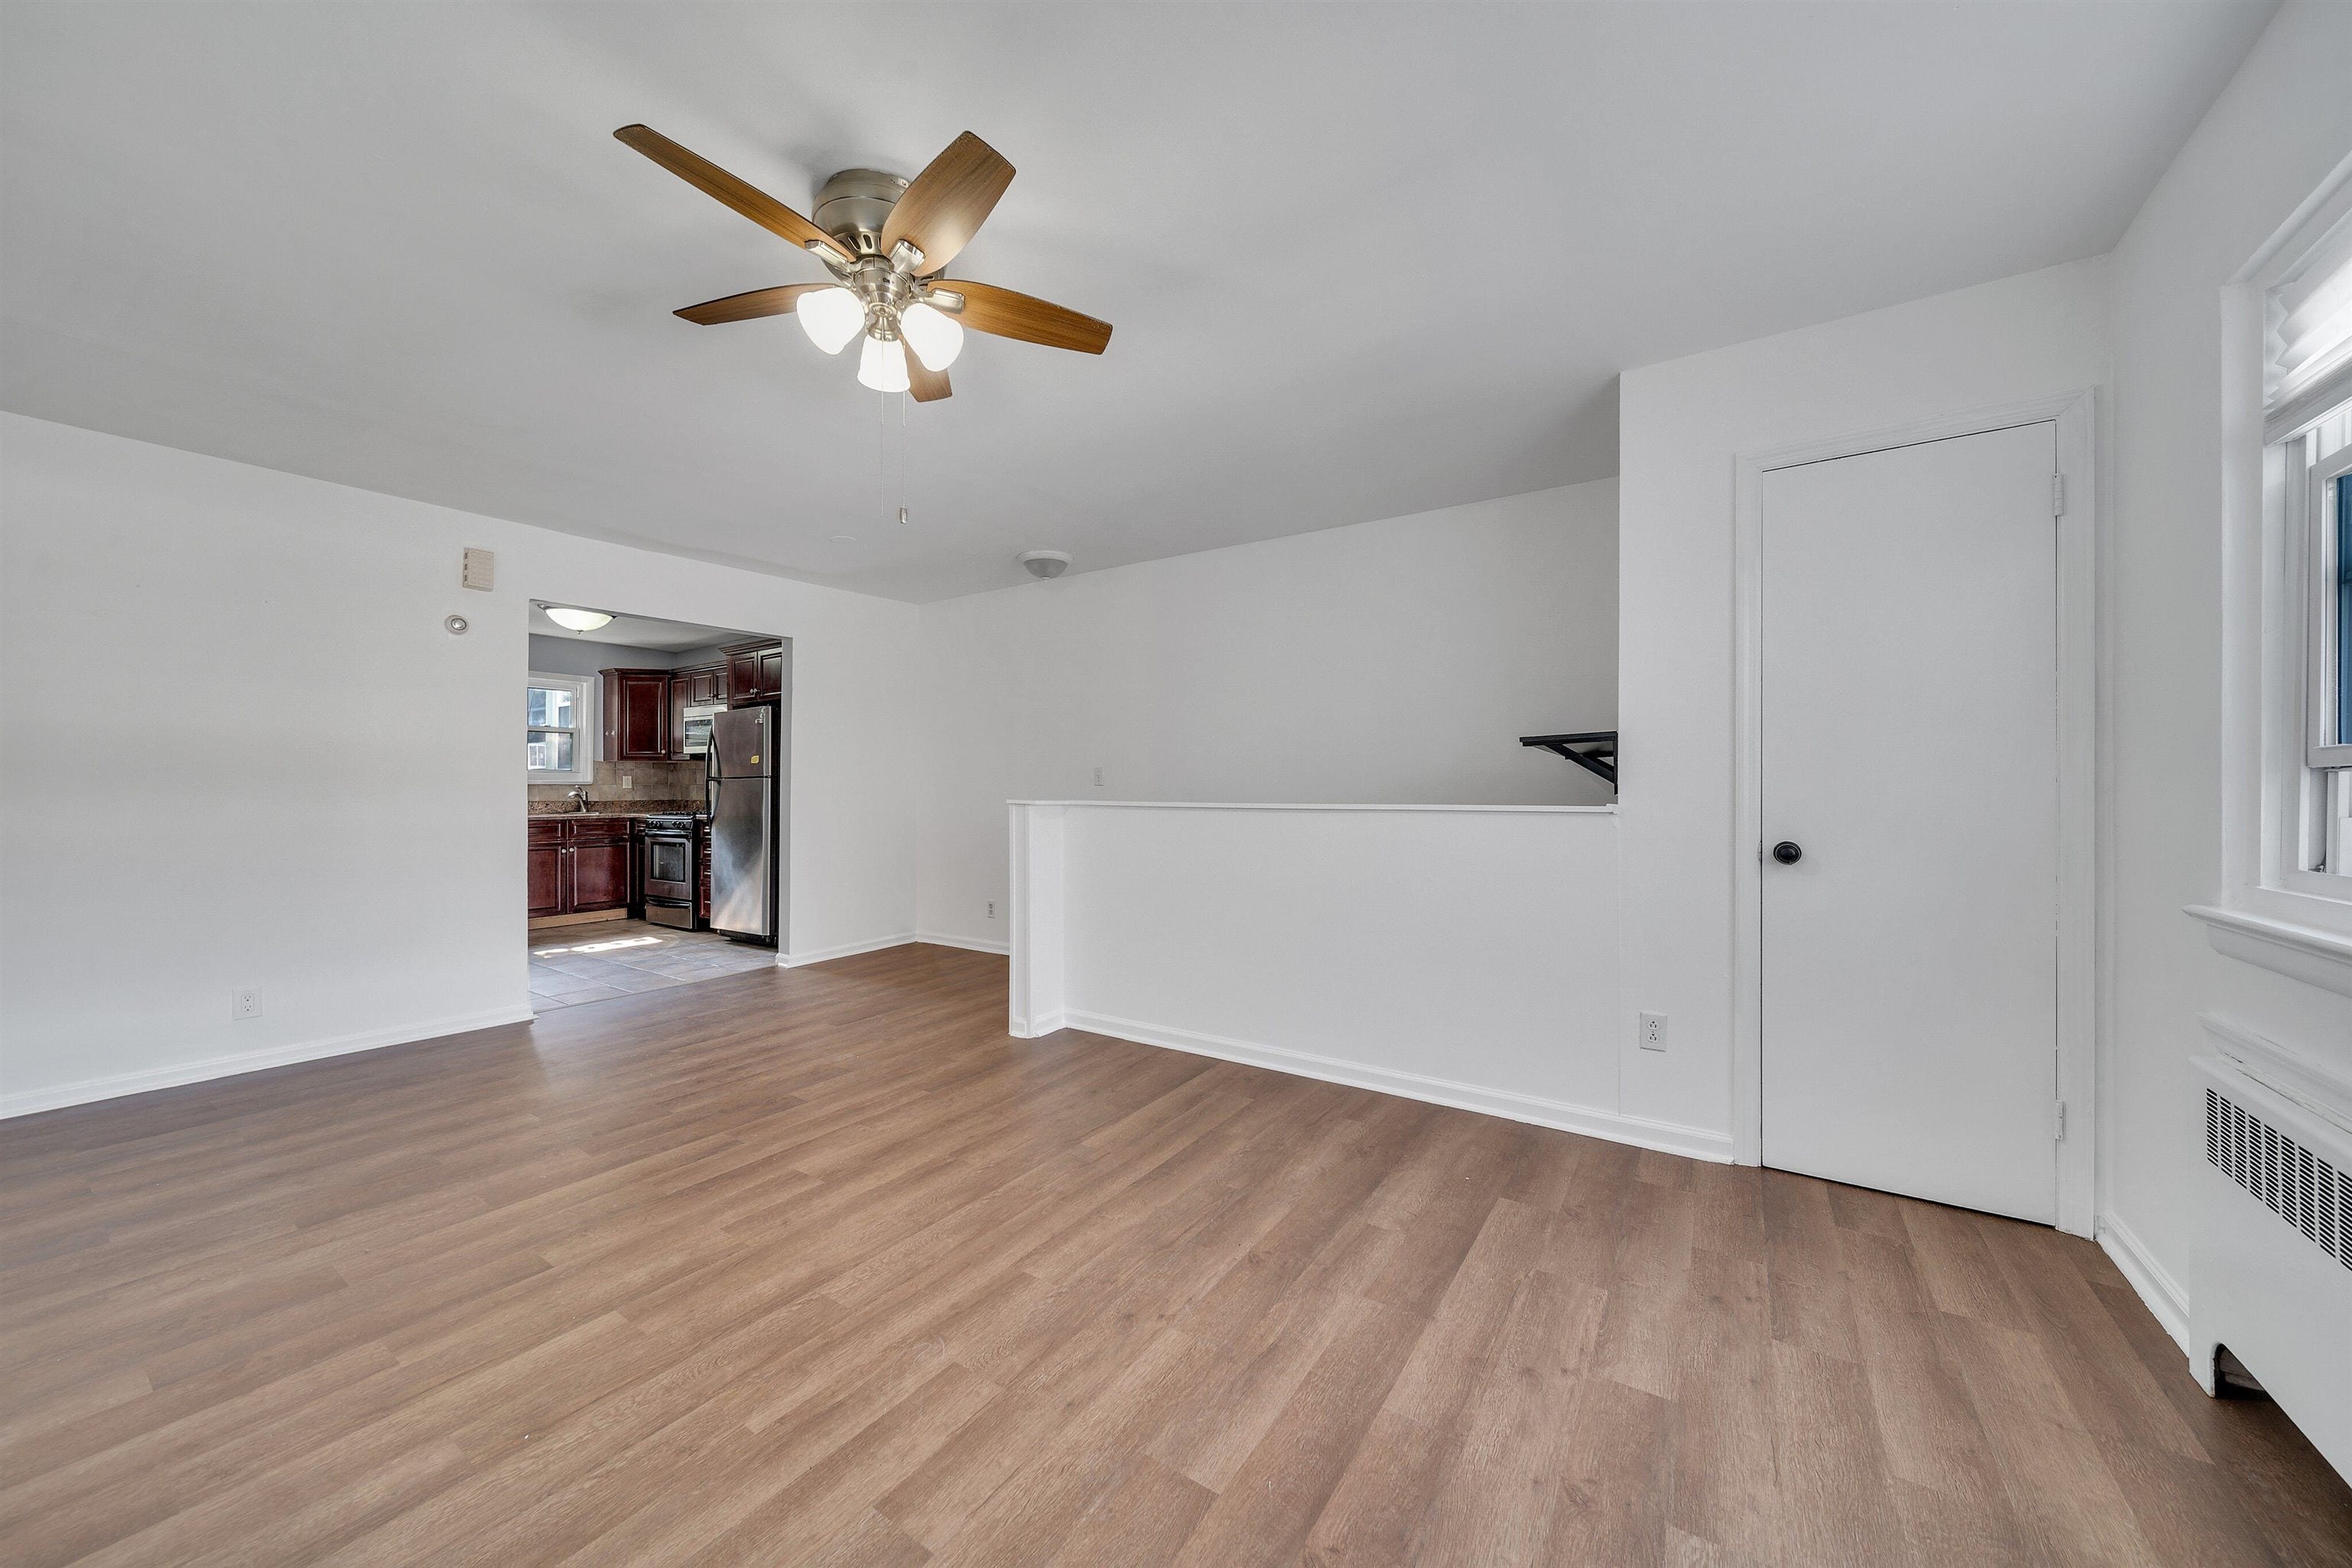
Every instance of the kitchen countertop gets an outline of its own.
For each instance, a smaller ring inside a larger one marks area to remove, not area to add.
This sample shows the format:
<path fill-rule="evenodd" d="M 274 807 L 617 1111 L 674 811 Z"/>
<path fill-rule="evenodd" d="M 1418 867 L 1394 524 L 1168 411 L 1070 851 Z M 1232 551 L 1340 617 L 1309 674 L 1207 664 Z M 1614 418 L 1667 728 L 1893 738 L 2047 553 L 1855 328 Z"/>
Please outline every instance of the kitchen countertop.
<path fill-rule="evenodd" d="M 583 812 L 573 809 L 566 803 L 530 803 L 528 815 L 533 820 L 550 817 L 591 817 L 636 819 L 651 816 L 704 815 L 707 809 L 704 803 L 698 801 L 677 801 L 633 805 L 622 810 L 593 804 L 590 810 Z"/>

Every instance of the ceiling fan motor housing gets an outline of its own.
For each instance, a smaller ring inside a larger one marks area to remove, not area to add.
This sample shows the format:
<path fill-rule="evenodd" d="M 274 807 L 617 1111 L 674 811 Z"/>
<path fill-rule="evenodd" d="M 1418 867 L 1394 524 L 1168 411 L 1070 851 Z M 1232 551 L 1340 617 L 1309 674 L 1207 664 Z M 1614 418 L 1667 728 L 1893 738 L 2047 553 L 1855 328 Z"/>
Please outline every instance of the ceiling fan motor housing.
<path fill-rule="evenodd" d="M 880 236 L 892 208 L 909 185 L 908 179 L 872 169 L 849 169 L 835 174 L 821 186 L 812 216 L 814 224 L 859 256 L 880 255 Z"/>

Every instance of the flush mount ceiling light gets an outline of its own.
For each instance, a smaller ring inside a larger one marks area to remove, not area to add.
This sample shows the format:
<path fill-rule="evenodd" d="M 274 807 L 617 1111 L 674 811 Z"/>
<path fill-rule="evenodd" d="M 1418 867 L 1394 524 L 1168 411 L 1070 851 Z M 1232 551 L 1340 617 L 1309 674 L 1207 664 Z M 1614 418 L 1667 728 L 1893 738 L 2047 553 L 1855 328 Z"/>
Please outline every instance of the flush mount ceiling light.
<path fill-rule="evenodd" d="M 558 626 L 578 632 L 593 631 L 611 623 L 615 617 L 609 613 L 571 606 L 542 605 L 543 613 Z"/>
<path fill-rule="evenodd" d="M 875 391 L 910 391 L 918 402 L 950 396 L 947 369 L 960 353 L 965 330 L 1099 355 L 1113 331 L 1106 322 L 1014 291 L 960 279 L 949 283 L 941 272 L 984 221 L 1013 176 L 1013 166 L 976 136 L 966 132 L 911 181 L 879 171 L 856 168 L 835 174 L 817 193 L 814 222 L 645 125 L 616 130 L 614 137 L 765 228 L 811 253 L 832 275 L 832 282 L 778 285 L 676 310 L 685 320 L 707 326 L 793 312 L 813 342 L 832 355 L 863 333 L 858 380 Z"/>

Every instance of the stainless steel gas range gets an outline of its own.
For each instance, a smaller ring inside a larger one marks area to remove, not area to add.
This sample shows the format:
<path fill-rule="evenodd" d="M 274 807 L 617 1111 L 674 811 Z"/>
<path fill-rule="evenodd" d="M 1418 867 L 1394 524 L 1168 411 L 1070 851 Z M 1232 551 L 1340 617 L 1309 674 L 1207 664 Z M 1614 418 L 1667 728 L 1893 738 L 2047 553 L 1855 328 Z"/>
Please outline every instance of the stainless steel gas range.
<path fill-rule="evenodd" d="M 697 925 L 698 817 L 692 814 L 650 815 L 643 819 L 642 895 L 646 919 L 652 923 L 690 930 Z"/>

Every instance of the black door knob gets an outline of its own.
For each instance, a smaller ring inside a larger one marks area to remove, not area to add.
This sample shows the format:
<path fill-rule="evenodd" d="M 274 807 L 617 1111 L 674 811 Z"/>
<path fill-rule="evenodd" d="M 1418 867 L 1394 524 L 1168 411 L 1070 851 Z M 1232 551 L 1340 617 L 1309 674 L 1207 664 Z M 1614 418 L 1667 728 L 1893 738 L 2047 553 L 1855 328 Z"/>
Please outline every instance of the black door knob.
<path fill-rule="evenodd" d="M 1770 852 L 1774 859 L 1783 865 L 1794 864 L 1801 858 L 1803 851 L 1796 842 L 1784 840 L 1775 845 Z"/>

